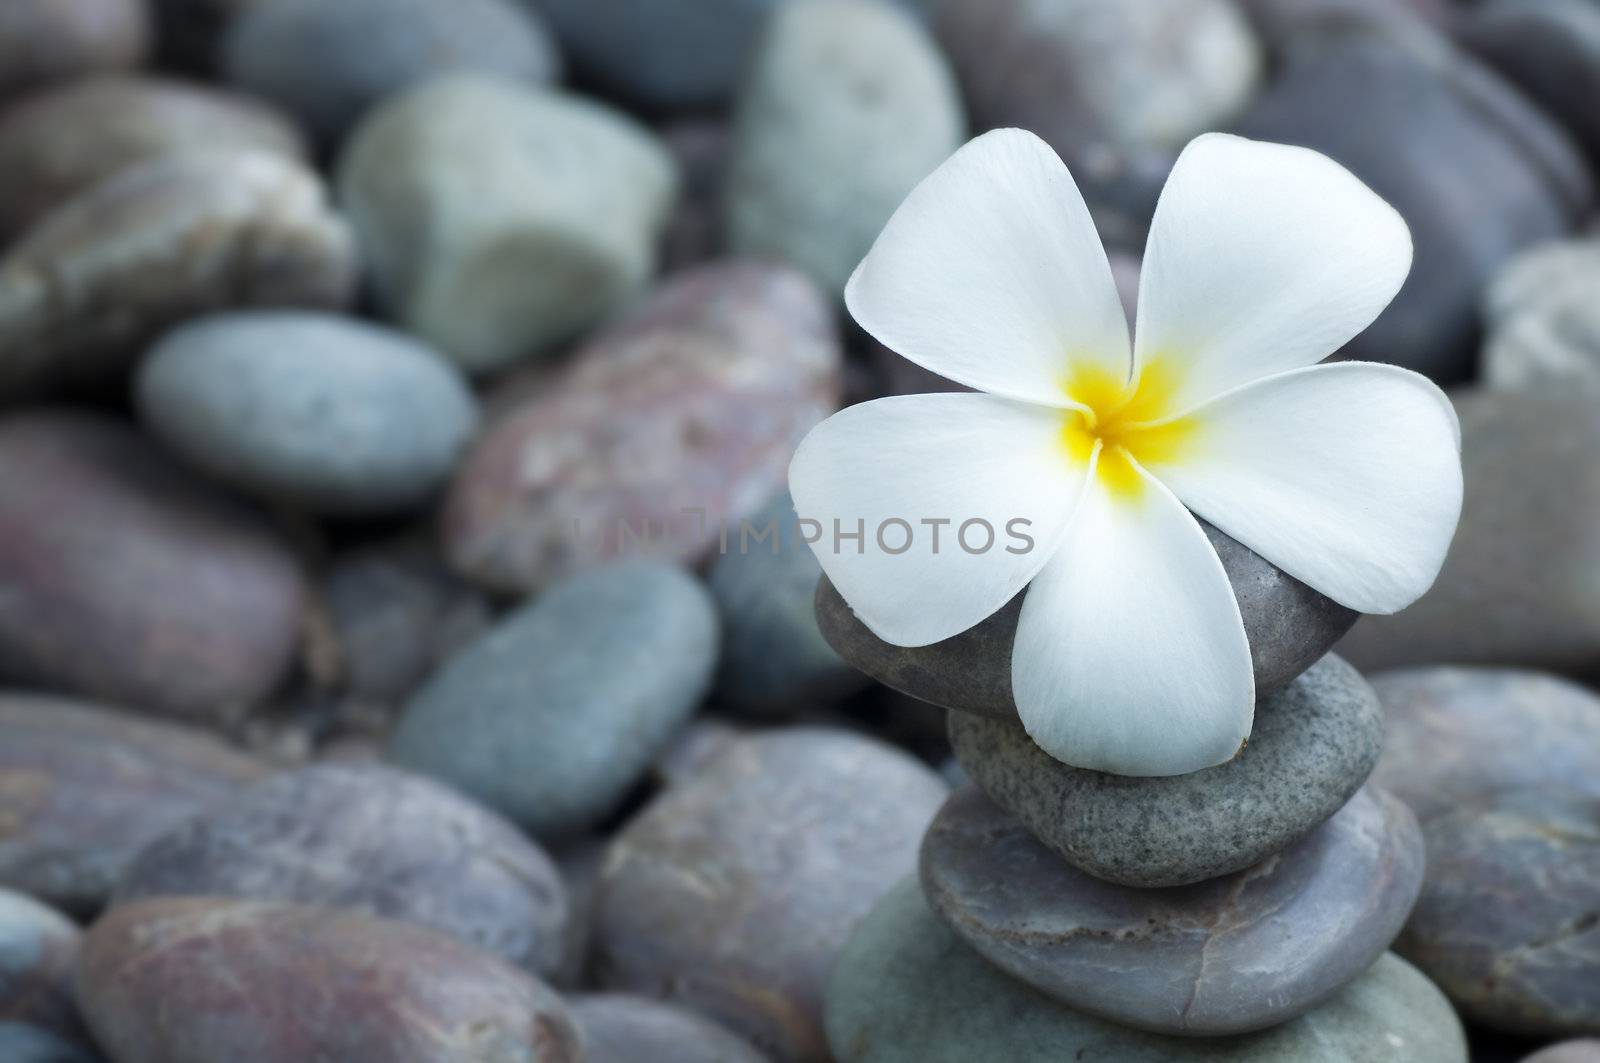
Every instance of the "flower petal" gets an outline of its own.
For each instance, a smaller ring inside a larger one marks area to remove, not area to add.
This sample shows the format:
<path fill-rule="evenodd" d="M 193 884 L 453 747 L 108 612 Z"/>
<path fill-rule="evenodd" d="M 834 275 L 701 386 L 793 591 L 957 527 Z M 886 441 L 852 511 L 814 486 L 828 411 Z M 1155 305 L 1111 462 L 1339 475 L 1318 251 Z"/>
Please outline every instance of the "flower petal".
<path fill-rule="evenodd" d="M 1129 465 L 1130 481 L 1093 475 L 1061 548 L 1031 585 L 1021 610 L 1012 661 L 1014 695 L 1022 721 L 1036 743 L 1058 760 L 1080 767 L 1132 776 L 1181 775 L 1228 761 L 1250 733 L 1254 708 L 1254 678 L 1248 642 L 1232 588 L 1217 555 L 1195 520 L 1168 490 L 1142 469 Z"/>
<path fill-rule="evenodd" d="M 1088 468 L 1062 444 L 1062 412 L 980 393 L 894 396 L 847 408 L 816 427 L 799 446 L 790 468 L 790 486 L 799 517 L 820 522 L 820 537 L 811 545 L 825 573 L 867 627 L 885 641 L 904 646 L 927 645 L 959 633 L 986 618 L 1017 594 L 1048 560 L 1065 529 Z M 861 542 L 836 536 L 863 531 Z"/>
<path fill-rule="evenodd" d="M 1412 603 L 1434 582 L 1453 536 L 1463 502 L 1458 419 L 1444 394 L 1423 376 L 1394 366 L 1351 362 L 1314 366 L 1251 383 L 1195 410 L 1167 460 L 1149 467 L 1195 512 L 1293 576 L 1348 607 L 1366 613 L 1392 613 Z"/>
<path fill-rule="evenodd" d="M 1083 199 L 1064 164 L 1037 135 L 1004 128 L 976 137 L 921 182 L 898 208 L 846 286 L 845 302 L 857 322 L 884 345 L 931 371 L 981 391 L 1049 405 L 1069 405 L 1063 388 L 1070 363 L 1090 363 L 1127 379 L 1131 357 L 1126 320 L 1103 249 Z"/>
<path fill-rule="evenodd" d="M 1368 326 L 1398 292 L 1410 268 L 1413 246 L 1402 216 L 1343 167 L 1313 150 L 1209 133 L 1191 142 L 1178 159 L 1160 198 L 1148 240 L 1137 307 L 1136 361 L 1139 366 L 1170 359 L 1177 381 L 1174 410 L 1196 404 L 1250 380 L 1319 362 Z"/>

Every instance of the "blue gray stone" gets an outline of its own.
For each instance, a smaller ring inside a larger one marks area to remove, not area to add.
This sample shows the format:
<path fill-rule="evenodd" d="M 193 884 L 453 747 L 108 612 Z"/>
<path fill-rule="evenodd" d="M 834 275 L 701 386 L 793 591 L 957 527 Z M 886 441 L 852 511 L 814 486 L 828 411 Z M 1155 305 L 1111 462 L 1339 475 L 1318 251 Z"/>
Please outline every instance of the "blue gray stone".
<path fill-rule="evenodd" d="M 694 1012 L 638 995 L 602 993 L 569 998 L 569 1010 L 584 1039 L 586 1063 L 745 1063 L 765 1063 L 766 1057 L 728 1030 Z"/>
<path fill-rule="evenodd" d="M 715 667 L 719 634 L 714 602 L 699 581 L 676 566 L 637 560 L 591 569 L 566 579 L 509 615 L 454 657 L 409 700 L 388 749 L 395 762 L 443 780 L 511 818 L 543 840 L 575 834 L 610 812 L 669 742 L 706 693 Z"/>
<path fill-rule="evenodd" d="M 46 1030 L 25 1024 L 0 1021 L 0 1058 L 9 1063 L 98 1063 L 99 1057 L 84 1047 L 67 1041 Z"/>
<path fill-rule="evenodd" d="M 0 1023 L 25 1024 L 81 1040 L 82 1031 L 72 996 L 72 978 L 80 936 L 79 928 L 69 918 L 26 894 L 0 889 Z M 0 1058 L 9 1061 L 12 1057 L 0 1051 Z"/>

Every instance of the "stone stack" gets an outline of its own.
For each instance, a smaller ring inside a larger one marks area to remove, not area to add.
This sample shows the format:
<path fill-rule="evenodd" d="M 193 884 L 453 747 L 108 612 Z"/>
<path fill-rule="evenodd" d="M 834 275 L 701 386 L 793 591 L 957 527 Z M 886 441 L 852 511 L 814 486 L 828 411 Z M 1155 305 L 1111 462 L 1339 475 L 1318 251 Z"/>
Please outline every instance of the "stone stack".
<path fill-rule="evenodd" d="M 904 692 L 949 709 L 949 739 L 970 784 L 951 795 L 923 838 L 919 882 L 904 882 L 863 922 L 835 968 L 826 1011 L 830 1045 L 841 1063 L 919 1060 L 1110 1058 L 1125 1060 L 1237 1059 L 1466 1061 L 1465 1037 L 1446 999 L 1426 978 L 1386 951 L 1404 926 L 1423 883 L 1424 847 L 1416 817 L 1402 801 L 1368 782 L 1383 748 L 1384 720 L 1377 694 L 1357 670 L 1328 652 L 1356 617 L 1214 529 L 1208 529 L 1235 589 L 1252 649 L 1258 697 L 1250 743 L 1228 764 L 1176 777 L 1133 778 L 1080 769 L 1055 761 L 1030 740 L 1017 715 L 1009 684 L 1011 646 L 1020 599 L 971 631 L 934 646 L 911 650 L 883 644 L 861 625 L 825 579 L 818 587 L 817 610 L 822 633 L 848 662 Z"/>

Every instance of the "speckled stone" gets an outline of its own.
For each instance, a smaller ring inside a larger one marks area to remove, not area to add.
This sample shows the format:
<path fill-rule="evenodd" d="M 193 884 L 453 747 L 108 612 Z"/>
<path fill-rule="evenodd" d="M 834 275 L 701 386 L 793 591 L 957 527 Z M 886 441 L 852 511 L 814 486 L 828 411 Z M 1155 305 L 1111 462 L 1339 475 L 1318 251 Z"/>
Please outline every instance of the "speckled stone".
<path fill-rule="evenodd" d="M 1283 849 L 1334 814 L 1367 779 L 1382 751 L 1383 713 L 1373 690 L 1352 667 L 1331 654 L 1281 691 L 1258 702 L 1253 730 L 1243 751 L 1226 764 L 1180 776 L 1132 778 L 1072 767 L 1049 756 L 1030 739 L 1019 723 L 952 711 L 947 720 L 952 747 L 973 780 L 1069 863 L 1104 880 L 1139 887 L 1178 886 L 1246 868 Z"/>
<path fill-rule="evenodd" d="M 1416 603 L 1396 615 L 1363 618 L 1338 649 L 1365 672 L 1404 666 L 1449 663 L 1510 665 L 1583 675 L 1600 675 L 1600 462 L 1600 405 L 1591 394 L 1568 388 L 1544 392 L 1465 389 L 1451 395 L 1461 421 L 1465 504 L 1451 550 L 1433 587 Z"/>
<path fill-rule="evenodd" d="M 1286 850 L 1250 868 L 1190 886 L 1151 890 L 1112 885 L 1070 868 L 975 787 L 953 795 L 931 825 L 921 851 L 921 881 L 930 906 L 963 940 L 1001 970 L 1078 1010 L 1126 1026 L 1174 1035 L 1215 1036 L 1265 1029 L 1303 1014 L 1366 970 L 1398 934 L 1422 885 L 1424 857 L 1422 835 L 1411 812 L 1396 797 L 1364 788 L 1328 822 Z"/>
<path fill-rule="evenodd" d="M 993 615 L 964 633 L 926 647 L 898 647 L 880 640 L 860 622 L 831 584 L 824 578 L 817 587 L 815 607 L 821 633 L 846 661 L 886 685 L 936 705 L 1014 720 L 1018 719 L 1011 686 L 1011 649 L 1025 591 Z M 1238 601 L 1250 646 L 1258 698 L 1280 689 L 1322 657 L 1354 624 L 1358 615 L 1299 582 L 1203 521 L 1201 526 L 1217 550 Z"/>
<path fill-rule="evenodd" d="M 1600 242 L 1591 238 L 1555 241 L 1538 246 L 1516 257 L 1497 275 L 1483 297 L 1483 308 L 1488 330 L 1482 353 L 1483 380 L 1488 386 L 1513 389 L 1550 386 L 1600 389 L 1600 309 L 1591 295 L 1600 281 Z M 1600 7 L 1593 14 L 1600 21 Z"/>
<path fill-rule="evenodd" d="M 835 956 L 856 922 L 889 886 L 914 869 L 919 839 L 947 791 L 939 776 L 897 748 L 841 730 L 819 728 L 773 729 L 736 742 L 695 778 L 662 793 L 615 837 L 605 863 L 598 895 L 594 969 L 605 988 L 655 996 L 700 1011 L 748 1038 L 752 1044 L 783 1063 L 823 1063 L 828 1057 L 822 1029 L 822 990 Z"/>
<path fill-rule="evenodd" d="M 735 1035 L 696 1013 L 645 997 L 622 994 L 595 994 L 571 998 L 569 1006 L 584 1039 L 585 1063 L 741 1063 L 764 1063 L 765 1057 Z"/>
<path fill-rule="evenodd" d="M 930 911 L 915 880 L 907 880 L 890 891 L 861 923 L 840 955 L 826 993 L 828 1039 L 839 1063 L 1054 1063 L 1079 1060 L 1100 1063 L 1370 1063 L 1467 1063 L 1467 1045 L 1460 1024 L 1443 995 L 1419 971 L 1386 953 L 1368 971 L 1312 1012 L 1267 1031 L 1224 1038 L 1180 1038 L 1128 1029 L 1070 1009 L 1006 975 L 972 951 Z"/>
<path fill-rule="evenodd" d="M 678 567 L 639 559 L 595 569 L 569 578 L 507 616 L 451 660 L 409 700 L 388 753 L 397 763 L 445 781 L 504 814 L 542 839 L 575 835 L 612 811 L 696 708 L 711 681 L 719 638 L 715 607 L 701 583 Z"/>
<path fill-rule="evenodd" d="M 322 183 L 312 171 L 281 155 L 263 151 L 201 150 L 163 155 L 117 171 L 39 220 L 0 260 L 0 396 L 14 397 L 74 382 L 116 380 L 146 344 L 169 327 L 204 312 L 243 306 L 294 306 L 333 309 L 347 305 L 353 297 L 356 270 L 353 241 L 343 221 L 330 210 Z"/>
<path fill-rule="evenodd" d="M 48 211 L 128 165 L 177 150 L 234 148 L 263 150 L 298 159 L 307 154 L 303 138 L 291 122 L 271 108 L 249 98 L 203 86 L 149 76 L 105 75 L 72 82 L 59 88 L 29 96 L 0 113 L 0 238 L 11 239 Z"/>
<path fill-rule="evenodd" d="M 1490 795 L 1524 789 L 1566 790 L 1600 797 L 1600 695 L 1562 678 L 1521 670 L 1440 666 L 1393 671 L 1372 676 L 1372 682 L 1385 711 L 1384 749 L 1373 780 L 1407 802 L 1423 822 Z"/>
<path fill-rule="evenodd" d="M 80 1045 L 68 1042 L 52 1032 L 31 1025 L 0 1021 L 0 1058 L 10 1063 L 99 1063 L 100 1057 Z"/>
<path fill-rule="evenodd" d="M 1546 1048 L 1524 1058 L 1520 1063 L 1600 1063 L 1600 1039 L 1583 1039 L 1563 1042 Z"/>
<path fill-rule="evenodd" d="M 550 974 L 558 964 L 568 911 L 562 885 L 551 860 L 508 822 L 430 780 L 382 766 L 323 764 L 276 776 L 222 801 L 146 846 L 119 879 L 113 903 L 158 896 L 208 896 L 321 905 L 349 909 L 439 929 L 538 974 Z"/>
<path fill-rule="evenodd" d="M 828 295 L 841 300 L 845 283 L 906 195 L 963 143 L 965 125 L 958 88 L 941 52 L 912 15 L 888 0 L 812 0 L 780 5 L 766 25 L 738 99 L 729 151 L 724 203 L 726 244 L 736 253 L 781 259 L 807 272 Z"/>
<path fill-rule="evenodd" d="M 488 373 L 548 352 L 632 299 L 655 271 L 656 243 L 677 192 L 674 160 L 648 130 L 620 112 L 580 96 L 472 75 L 438 77 L 389 100 L 369 113 L 347 139 L 337 161 L 335 185 L 360 239 L 378 304 L 404 328 L 449 354 L 471 373 Z"/>
<path fill-rule="evenodd" d="M 152 32 L 146 0 L 9 0 L 0 7 L 0 98 L 103 71 L 125 69 L 140 65 L 150 47 Z"/>
<path fill-rule="evenodd" d="M 362 516 L 412 509 L 428 500 L 446 480 L 477 427 L 477 404 L 461 373 L 441 355 L 406 334 L 340 316 L 302 311 L 249 311 L 218 315 L 185 324 L 161 338 L 140 364 L 134 391 L 141 418 L 157 437 L 190 464 L 230 485 L 323 515 Z"/>
<path fill-rule="evenodd" d="M 102 904 L 125 867 L 147 842 L 262 776 L 267 768 L 204 733 L 58 699 L 12 694 L 0 698 L 0 870 L 0 885 L 26 892 L 74 913 L 91 912 Z"/>
<path fill-rule="evenodd" d="M 80 935 L 78 927 L 67 917 L 27 895 L 0 888 L 0 1025 L 11 1023 L 44 1029 L 77 1040 L 82 1034 L 72 995 L 72 979 Z M 10 1062 L 13 1057 L 0 1052 L 0 1058 Z M 5 772 L 0 768 L 0 782 L 5 781 Z"/>
<path fill-rule="evenodd" d="M 1497 1029 L 1548 1038 L 1600 1032 L 1600 846 L 1600 797 L 1542 788 L 1502 794 L 1431 817 L 1424 826 L 1429 855 L 1427 879 L 1415 910 L 1395 948 L 1431 976 L 1468 1018 Z"/>
<path fill-rule="evenodd" d="M 581 1039 L 563 1003 L 543 982 L 450 936 L 422 927 L 333 909 L 205 898 L 163 898 L 118 906 L 95 924 L 85 938 L 79 965 L 79 1000 L 97 1042 L 115 1046 L 117 1063 L 306 1063 L 310 1060 L 337 1060 L 341 1063 L 578 1063 L 582 1058 Z"/>

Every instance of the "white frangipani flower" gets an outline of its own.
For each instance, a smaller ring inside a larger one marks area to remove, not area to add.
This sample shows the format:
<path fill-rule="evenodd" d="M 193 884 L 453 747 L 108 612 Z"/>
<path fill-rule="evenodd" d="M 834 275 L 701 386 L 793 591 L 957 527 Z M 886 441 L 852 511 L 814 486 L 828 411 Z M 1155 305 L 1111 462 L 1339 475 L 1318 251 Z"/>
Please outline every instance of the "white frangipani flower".
<path fill-rule="evenodd" d="M 1011 659 L 1014 695 L 1024 726 L 1041 748 L 1068 764 L 1127 775 L 1177 775 L 1229 761 L 1250 733 L 1255 701 L 1250 651 L 1230 582 L 1191 510 L 1319 592 L 1359 612 L 1391 613 L 1416 600 L 1435 580 L 1458 521 L 1462 492 L 1457 418 L 1444 394 L 1423 376 L 1387 364 L 1317 363 L 1367 326 L 1397 293 L 1411 265 L 1411 238 L 1400 215 L 1341 166 L 1310 150 L 1209 133 L 1183 151 L 1160 197 L 1143 262 L 1134 343 L 1087 209 L 1064 164 L 1032 133 L 1002 129 L 974 139 L 921 183 L 896 212 L 845 288 L 849 311 L 870 334 L 911 361 L 980 392 L 890 397 L 846 409 L 816 428 L 797 451 L 789 475 L 797 511 L 824 529 L 814 546 L 826 575 L 871 631 L 897 646 L 929 645 L 974 626 L 1027 586 Z M 979 533 L 960 546 L 953 533 L 969 519 L 1027 531 L 987 550 Z"/>

